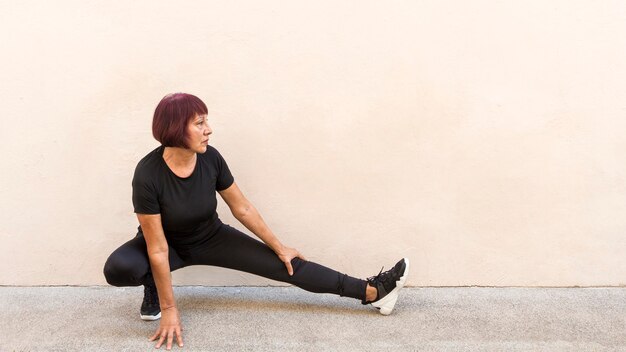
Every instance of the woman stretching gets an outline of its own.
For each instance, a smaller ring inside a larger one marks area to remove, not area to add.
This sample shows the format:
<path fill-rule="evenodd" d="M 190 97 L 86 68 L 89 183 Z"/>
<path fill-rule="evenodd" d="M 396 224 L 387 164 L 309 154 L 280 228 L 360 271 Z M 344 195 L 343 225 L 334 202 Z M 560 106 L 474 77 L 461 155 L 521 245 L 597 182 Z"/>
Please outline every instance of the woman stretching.
<path fill-rule="evenodd" d="M 132 202 L 140 225 L 136 236 L 114 251 L 105 263 L 104 274 L 108 283 L 115 286 L 144 286 L 144 297 L 140 311 L 143 320 L 161 319 L 159 327 L 149 341 L 157 340 L 157 349 L 166 341 L 166 348 L 170 351 L 175 336 L 179 346 L 183 346 L 180 317 L 172 289 L 171 271 L 192 265 L 212 265 L 247 272 L 278 281 L 289 283 L 311 292 L 335 294 L 359 299 L 363 305 L 370 304 L 386 316 L 392 312 L 400 289 L 404 286 L 409 270 L 409 261 L 404 257 L 389 270 L 363 281 L 307 260 L 299 251 L 282 244 L 265 223 L 256 209 L 244 196 L 238 187 L 225 161 L 218 151 L 208 144 L 212 131 L 207 121 L 207 107 L 198 97 L 188 94 L 178 93 L 165 96 L 155 110 L 152 127 L 153 137 L 162 144 L 138 162 L 132 182 Z M 220 194 L 236 219 L 264 242 L 259 241 L 220 221 L 216 212 L 216 192 Z"/>

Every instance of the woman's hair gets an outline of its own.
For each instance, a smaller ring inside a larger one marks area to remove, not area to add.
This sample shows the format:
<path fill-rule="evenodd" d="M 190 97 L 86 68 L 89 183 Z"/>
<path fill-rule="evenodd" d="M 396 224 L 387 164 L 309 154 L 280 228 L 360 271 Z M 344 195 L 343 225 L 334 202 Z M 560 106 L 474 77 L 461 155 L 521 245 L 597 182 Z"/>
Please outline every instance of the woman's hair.
<path fill-rule="evenodd" d="M 152 126 L 153 137 L 164 146 L 169 147 L 173 147 L 188 148 L 187 140 L 188 138 L 186 130 L 188 122 L 197 115 L 206 115 L 208 112 L 206 105 L 197 97 L 193 95 L 184 93 L 175 93 L 164 96 L 155 109 Z"/>

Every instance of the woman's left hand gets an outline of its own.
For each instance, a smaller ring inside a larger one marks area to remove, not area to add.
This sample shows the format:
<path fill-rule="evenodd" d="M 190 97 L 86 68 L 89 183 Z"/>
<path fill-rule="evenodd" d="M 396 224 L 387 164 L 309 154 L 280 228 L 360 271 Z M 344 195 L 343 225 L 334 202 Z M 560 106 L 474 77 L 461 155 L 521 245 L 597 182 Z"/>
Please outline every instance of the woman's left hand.
<path fill-rule="evenodd" d="M 293 274 L 293 268 L 291 264 L 291 260 L 296 257 L 298 257 L 303 260 L 307 260 L 298 250 L 288 247 L 284 246 L 279 250 L 275 252 L 281 260 L 285 265 L 287 269 L 290 276 L 294 275 Z"/>

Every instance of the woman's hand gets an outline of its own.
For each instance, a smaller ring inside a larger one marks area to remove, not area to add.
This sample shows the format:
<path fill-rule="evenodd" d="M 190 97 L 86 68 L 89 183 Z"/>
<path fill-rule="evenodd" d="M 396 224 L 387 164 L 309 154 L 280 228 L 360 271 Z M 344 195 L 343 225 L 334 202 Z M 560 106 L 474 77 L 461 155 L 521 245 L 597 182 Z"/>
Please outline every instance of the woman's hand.
<path fill-rule="evenodd" d="M 283 261 L 287 269 L 290 276 L 294 275 L 293 274 L 293 268 L 291 264 L 291 260 L 296 257 L 300 257 L 303 261 L 307 259 L 297 250 L 293 248 L 282 246 L 283 247 L 279 250 L 275 252 L 281 260 L 282 261 Z"/>
<path fill-rule="evenodd" d="M 148 341 L 155 341 L 158 337 L 159 341 L 155 347 L 159 349 L 166 339 L 167 343 L 166 349 L 171 351 L 174 335 L 176 336 L 179 347 L 183 347 L 182 332 L 183 328 L 180 322 L 180 316 L 176 306 L 163 309 L 159 327 L 154 335 Z"/>

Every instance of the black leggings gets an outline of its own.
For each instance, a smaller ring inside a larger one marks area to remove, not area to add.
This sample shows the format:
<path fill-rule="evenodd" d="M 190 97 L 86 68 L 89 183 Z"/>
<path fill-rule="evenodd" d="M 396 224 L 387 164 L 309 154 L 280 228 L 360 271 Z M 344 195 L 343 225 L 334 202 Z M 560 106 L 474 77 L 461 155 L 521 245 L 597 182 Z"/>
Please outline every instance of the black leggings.
<path fill-rule="evenodd" d="M 205 241 L 185 252 L 177 251 L 169 245 L 169 262 L 171 271 L 192 265 L 212 265 L 247 272 L 278 281 L 289 283 L 308 291 L 319 293 L 330 293 L 364 300 L 367 282 L 338 272 L 322 265 L 296 258 L 292 259 L 291 263 L 294 271 L 293 276 L 289 276 L 285 265 L 279 258 L 274 251 L 262 242 L 251 237 L 226 224 L 222 224 L 215 233 Z M 104 267 L 104 274 L 108 283 L 114 286 L 137 286 L 153 283 L 146 244 L 143 234 L 139 233 L 136 237 L 127 242 L 114 251 L 107 260 Z"/>

